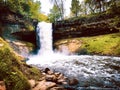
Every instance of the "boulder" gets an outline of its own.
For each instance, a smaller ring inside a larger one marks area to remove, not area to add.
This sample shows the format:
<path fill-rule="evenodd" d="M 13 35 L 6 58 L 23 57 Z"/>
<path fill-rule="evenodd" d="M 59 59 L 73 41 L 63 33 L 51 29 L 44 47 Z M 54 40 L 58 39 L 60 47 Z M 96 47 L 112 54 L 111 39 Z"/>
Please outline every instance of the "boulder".
<path fill-rule="evenodd" d="M 45 73 L 50 75 L 54 74 L 53 71 L 52 72 L 49 68 L 45 68 Z"/>
<path fill-rule="evenodd" d="M 44 80 L 42 81 L 41 81 L 37 84 L 35 88 L 31 89 L 34 90 L 51 90 L 49 89 L 56 86 L 56 83 L 52 82 L 49 82 Z"/>
<path fill-rule="evenodd" d="M 32 79 L 28 81 L 30 84 L 32 89 L 36 84 L 35 80 Z"/>
<path fill-rule="evenodd" d="M 56 82 L 57 78 L 55 75 L 46 75 L 45 79 L 48 81 Z"/>
<path fill-rule="evenodd" d="M 75 78 L 71 78 L 73 79 L 69 79 L 69 85 L 76 85 L 80 82 Z"/>
<path fill-rule="evenodd" d="M 54 87 L 49 90 L 67 90 L 62 87 Z"/>

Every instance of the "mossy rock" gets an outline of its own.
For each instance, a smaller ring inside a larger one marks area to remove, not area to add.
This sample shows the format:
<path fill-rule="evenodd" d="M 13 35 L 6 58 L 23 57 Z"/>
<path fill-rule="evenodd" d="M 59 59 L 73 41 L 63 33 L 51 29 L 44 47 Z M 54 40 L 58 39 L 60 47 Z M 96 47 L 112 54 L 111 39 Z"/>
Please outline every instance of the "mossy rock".
<path fill-rule="evenodd" d="M 4 80 L 6 84 L 7 90 L 30 90 L 30 83 L 29 85 L 27 78 L 21 73 L 23 72 L 21 72 L 15 67 L 9 66 L 8 64 L 1 62 L 0 63 L 0 78 Z"/>
<path fill-rule="evenodd" d="M 81 41 L 82 43 L 78 45 L 80 45 L 78 49 L 75 53 L 79 54 L 80 55 L 87 55 L 85 54 L 89 55 L 87 54 L 94 55 L 92 54 L 103 55 L 107 55 L 116 56 L 120 56 L 120 32 L 117 33 L 109 34 L 96 36 L 86 37 L 75 38 L 67 39 L 60 40 L 54 43 L 55 46 L 58 47 L 60 46 L 58 45 L 62 45 L 64 41 L 69 41 L 69 40 L 73 41 L 71 40 Z"/>
<path fill-rule="evenodd" d="M 4 80 L 6 85 L 7 90 L 30 90 L 31 88 L 29 83 L 28 82 L 29 79 L 33 79 L 37 80 L 41 78 L 39 77 L 42 77 L 42 75 L 40 71 L 39 69 L 38 71 L 38 69 L 28 65 L 23 62 L 21 62 L 20 58 L 15 54 L 12 48 L 10 48 L 9 44 L 5 42 L 1 37 L 0 39 L 0 80 Z"/>
<path fill-rule="evenodd" d="M 27 77 L 24 76 L 20 70 L 18 70 L 18 67 L 22 64 L 19 60 L 19 59 L 15 54 L 14 52 L 13 54 L 13 51 L 5 41 L 1 38 L 0 39 L 0 79 L 5 81 L 7 89 L 8 90 L 29 90 L 30 88 L 30 84 L 28 82 Z"/>

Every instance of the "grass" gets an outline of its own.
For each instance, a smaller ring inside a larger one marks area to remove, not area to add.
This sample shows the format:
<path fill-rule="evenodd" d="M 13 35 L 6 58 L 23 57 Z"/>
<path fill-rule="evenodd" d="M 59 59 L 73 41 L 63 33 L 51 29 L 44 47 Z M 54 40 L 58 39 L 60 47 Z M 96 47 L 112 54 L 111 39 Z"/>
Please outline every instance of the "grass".
<path fill-rule="evenodd" d="M 55 44 L 58 45 L 62 44 L 62 42 L 70 40 L 74 40 L 72 39 L 79 41 L 81 41 L 81 45 L 80 47 L 76 52 L 76 53 L 81 54 L 92 54 L 105 55 L 120 56 L 120 31 L 119 33 L 109 34 L 96 36 L 88 37 L 74 38 L 61 40 L 56 42 Z"/>
<path fill-rule="evenodd" d="M 9 44 L 6 42 L 1 38 L 0 39 L 0 80 L 6 81 L 5 82 L 7 89 L 8 90 L 30 90 L 30 87 L 31 89 L 29 82 L 28 84 L 28 79 L 32 79 L 39 80 L 40 78 L 41 77 L 42 77 L 40 70 L 37 69 L 28 65 L 23 62 L 21 62 L 21 58 L 15 54 L 12 48 L 10 48 Z"/>
<path fill-rule="evenodd" d="M 87 49 L 88 53 L 95 54 L 108 55 L 112 55 L 119 56 L 120 54 L 120 33 L 116 33 L 114 34 L 110 34 L 98 36 L 90 37 L 82 38 L 78 38 L 83 41 L 82 47 L 80 48 L 84 48 Z"/>
<path fill-rule="evenodd" d="M 21 71 L 20 71 L 18 67 L 21 65 L 20 58 L 15 55 L 15 52 L 14 54 L 12 48 L 10 48 L 8 44 L 1 38 L 0 39 L 0 79 L 5 81 L 5 82 L 7 89 L 8 90 L 19 90 L 17 89 L 22 90 L 26 90 L 30 89 L 30 86 L 27 80 L 27 76 L 26 78 Z"/>

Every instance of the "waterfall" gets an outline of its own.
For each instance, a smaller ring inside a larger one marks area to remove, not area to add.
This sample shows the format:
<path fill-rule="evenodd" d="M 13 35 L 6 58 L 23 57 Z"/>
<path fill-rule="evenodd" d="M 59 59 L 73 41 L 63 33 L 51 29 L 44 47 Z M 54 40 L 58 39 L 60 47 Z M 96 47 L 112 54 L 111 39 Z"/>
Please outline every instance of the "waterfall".
<path fill-rule="evenodd" d="M 70 77 L 68 78 L 74 77 L 78 79 L 80 83 L 76 88 L 75 90 L 81 90 L 81 88 L 85 87 L 86 89 L 86 86 L 96 88 L 95 90 L 98 89 L 102 89 L 104 87 L 116 88 L 120 88 L 120 84 L 117 83 L 120 83 L 120 57 L 105 56 L 89 55 L 69 55 L 61 54 L 53 52 L 52 47 L 52 27 L 51 23 L 48 23 L 42 22 L 38 24 L 37 29 L 37 33 L 39 37 L 38 40 L 38 44 L 39 42 L 40 47 L 39 51 L 37 55 L 30 55 L 32 56 L 28 57 L 29 59 L 27 62 L 27 64 L 37 65 L 36 66 L 41 69 L 48 68 L 53 69 L 51 70 L 62 72 L 65 76 Z"/>
<path fill-rule="evenodd" d="M 30 59 L 26 62 L 29 64 L 41 64 L 50 63 L 55 61 L 59 58 L 63 58 L 61 57 L 66 58 L 62 56 L 66 55 L 64 53 L 54 52 L 53 50 L 52 39 L 53 41 L 52 34 L 52 30 L 53 32 L 52 27 L 52 23 L 41 22 L 39 23 L 38 23 L 36 31 L 37 36 L 37 40 L 38 50 L 39 48 L 37 55 L 32 55 L 28 57 Z"/>
<path fill-rule="evenodd" d="M 52 27 L 52 23 L 40 22 L 39 24 L 38 22 L 36 33 L 37 31 L 36 35 L 37 33 L 37 44 L 39 49 L 38 54 L 39 55 L 54 55 L 54 58 L 57 54 L 57 56 L 60 55 L 58 56 L 65 54 L 63 55 L 67 54 L 65 55 L 69 54 L 69 50 L 68 52 L 67 48 L 63 47 L 61 52 L 58 51 L 56 52 L 53 51 L 53 44 L 52 46 L 53 42 L 52 34 L 53 30 Z"/>
<path fill-rule="evenodd" d="M 44 55 L 42 54 L 46 55 L 51 53 L 52 54 L 53 53 L 52 46 L 52 24 L 51 23 L 41 22 L 42 23 L 38 23 L 37 30 L 38 35 L 39 39 L 38 42 L 40 45 L 39 44 L 40 48 L 40 49 L 38 53 L 40 55 Z"/>

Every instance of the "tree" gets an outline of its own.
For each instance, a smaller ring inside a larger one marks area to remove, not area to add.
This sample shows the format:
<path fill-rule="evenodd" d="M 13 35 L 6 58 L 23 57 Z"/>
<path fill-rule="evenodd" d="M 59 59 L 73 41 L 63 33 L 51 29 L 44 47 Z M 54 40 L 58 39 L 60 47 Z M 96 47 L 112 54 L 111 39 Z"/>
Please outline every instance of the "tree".
<path fill-rule="evenodd" d="M 81 8 L 81 5 L 79 4 L 79 0 L 72 0 L 71 7 L 72 8 L 70 8 L 72 13 L 77 17 Z"/>
<path fill-rule="evenodd" d="M 89 8 L 91 13 L 100 13 L 108 9 L 109 7 L 109 2 L 113 1 L 111 0 L 84 0 L 84 1 L 87 7 L 88 5 Z"/>
<path fill-rule="evenodd" d="M 56 5 L 59 11 L 60 15 L 60 19 L 63 20 L 64 20 L 64 10 L 65 12 L 64 7 L 64 1 L 66 0 L 49 0 L 55 5 Z"/>
<path fill-rule="evenodd" d="M 38 1 L 34 2 L 30 0 L 28 2 L 29 7 L 30 7 L 29 15 L 32 19 L 33 18 L 37 19 L 40 13 L 40 2 Z"/>
<path fill-rule="evenodd" d="M 37 19 L 40 13 L 40 5 L 41 5 L 40 1 L 28 0 L 0 0 L 4 3 L 6 4 L 3 4 L 11 10 L 17 13 L 24 15 L 26 17 L 32 18 L 36 18 Z"/>
<path fill-rule="evenodd" d="M 109 8 L 108 12 L 112 13 L 113 14 L 119 14 L 120 16 L 120 1 L 118 0 L 110 0 L 109 3 L 110 8 Z"/>
<path fill-rule="evenodd" d="M 45 15 L 41 13 L 40 12 L 38 19 L 40 21 L 42 21 L 49 22 L 48 18 L 49 17 Z"/>
<path fill-rule="evenodd" d="M 93 0 L 84 0 L 85 4 L 88 8 L 88 10 L 87 11 L 91 13 L 95 13 L 96 6 L 96 2 Z"/>
<path fill-rule="evenodd" d="M 53 8 L 50 10 L 50 14 L 48 15 L 50 22 L 55 22 L 60 19 L 61 15 L 60 16 L 59 8 L 54 4 Z"/>
<path fill-rule="evenodd" d="M 81 4 L 83 14 L 86 15 L 87 15 L 87 7 L 83 1 Z"/>

